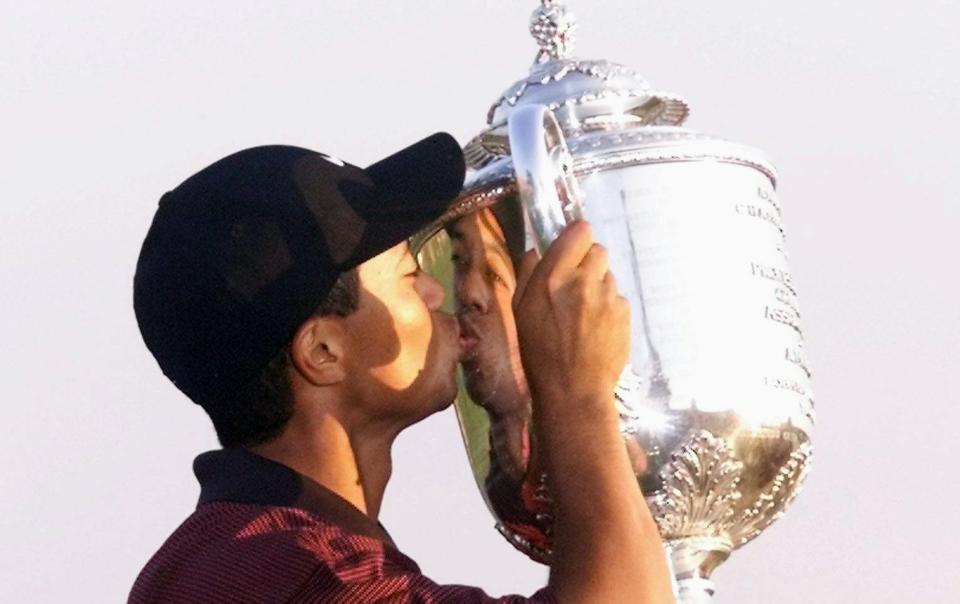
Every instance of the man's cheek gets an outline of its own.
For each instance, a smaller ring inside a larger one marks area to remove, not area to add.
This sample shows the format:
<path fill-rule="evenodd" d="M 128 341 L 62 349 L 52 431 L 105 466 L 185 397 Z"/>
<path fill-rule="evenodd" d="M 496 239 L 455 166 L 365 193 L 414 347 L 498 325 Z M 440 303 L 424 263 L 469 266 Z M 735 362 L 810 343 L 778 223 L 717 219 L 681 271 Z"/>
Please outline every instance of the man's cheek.
<path fill-rule="evenodd" d="M 394 319 L 397 330 L 407 334 L 409 338 L 416 339 L 419 332 L 424 332 L 428 338 L 433 330 L 431 316 L 425 306 L 406 305 L 394 311 Z"/>

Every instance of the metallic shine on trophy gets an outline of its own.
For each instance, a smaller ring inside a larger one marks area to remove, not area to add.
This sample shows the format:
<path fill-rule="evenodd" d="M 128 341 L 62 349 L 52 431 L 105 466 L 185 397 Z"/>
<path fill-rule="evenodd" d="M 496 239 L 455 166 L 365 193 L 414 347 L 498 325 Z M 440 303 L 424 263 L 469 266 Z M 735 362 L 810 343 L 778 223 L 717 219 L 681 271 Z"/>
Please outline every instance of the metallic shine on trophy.
<path fill-rule="evenodd" d="M 464 191 L 455 209 L 414 241 L 426 269 L 436 271 L 452 292 L 469 278 L 449 263 L 451 240 L 444 230 L 452 221 L 494 209 L 502 238 L 545 247 L 569 219 L 583 216 L 592 224 L 596 238 L 609 249 L 611 269 L 632 308 L 631 358 L 616 391 L 623 436 L 641 486 L 662 535 L 675 576 L 679 603 L 708 603 L 713 597 L 712 570 L 782 515 L 796 495 L 810 465 L 814 408 L 799 319 L 797 296 L 788 268 L 774 169 L 759 151 L 683 128 L 689 106 L 679 96 L 655 91 L 631 69 L 609 62 L 571 58 L 576 21 L 560 3 L 545 0 L 532 16 L 530 29 L 541 48 L 529 75 L 509 88 L 490 110 L 487 128 L 465 147 L 470 169 Z M 475 478 L 502 534 L 518 549 L 544 564 L 550 562 L 551 501 L 529 429 L 529 400 L 517 415 L 477 401 L 489 373 L 473 375 L 465 362 L 457 408 Z M 509 220 L 510 207 L 520 220 Z"/>

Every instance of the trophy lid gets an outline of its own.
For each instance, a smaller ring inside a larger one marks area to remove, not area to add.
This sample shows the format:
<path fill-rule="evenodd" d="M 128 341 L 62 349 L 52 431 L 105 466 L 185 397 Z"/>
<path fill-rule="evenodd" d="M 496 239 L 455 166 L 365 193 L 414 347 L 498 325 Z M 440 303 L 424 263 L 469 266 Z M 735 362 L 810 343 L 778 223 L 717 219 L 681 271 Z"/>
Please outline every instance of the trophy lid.
<path fill-rule="evenodd" d="M 619 125 L 680 126 L 690 113 L 687 103 L 680 96 L 653 90 L 648 83 L 633 70 L 622 65 L 604 60 L 583 60 L 572 57 L 577 26 L 576 18 L 557 0 L 541 0 L 541 5 L 532 13 L 529 29 L 540 48 L 528 76 L 510 86 L 492 106 L 487 117 L 488 128 L 474 144 L 468 145 L 468 155 L 482 163 L 483 150 L 492 155 L 501 155 L 507 152 L 505 132 L 508 118 L 516 107 L 533 103 L 545 105 L 553 111 L 566 135 Z"/>
<path fill-rule="evenodd" d="M 544 105 L 552 111 L 562 131 L 573 160 L 573 171 L 579 175 L 612 168 L 634 165 L 709 159 L 754 167 L 776 183 L 776 172 L 766 157 L 757 150 L 694 131 L 683 126 L 689 114 L 689 106 L 681 96 L 653 89 L 636 71 L 622 65 L 604 60 L 585 60 L 572 57 L 577 25 L 574 16 L 557 0 L 541 0 L 540 5 L 531 15 L 529 30 L 540 47 L 528 76 L 516 82 L 501 95 L 489 110 L 486 127 L 463 148 L 468 170 L 463 192 L 449 210 L 413 239 L 417 249 L 444 225 L 461 216 L 492 205 L 516 192 L 516 186 L 508 134 L 508 118 L 518 107 L 529 104 Z"/>

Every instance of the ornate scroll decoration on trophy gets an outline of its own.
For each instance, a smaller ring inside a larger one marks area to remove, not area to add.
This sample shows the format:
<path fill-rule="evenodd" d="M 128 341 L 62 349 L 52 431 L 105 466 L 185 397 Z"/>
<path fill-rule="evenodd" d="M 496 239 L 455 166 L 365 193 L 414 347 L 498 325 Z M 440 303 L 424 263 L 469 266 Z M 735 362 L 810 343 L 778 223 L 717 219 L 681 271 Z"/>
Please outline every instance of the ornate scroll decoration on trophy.
<path fill-rule="evenodd" d="M 661 471 L 662 489 L 654 499 L 653 511 L 661 534 L 665 540 L 707 536 L 721 537 L 728 541 L 731 549 L 743 545 L 755 537 L 781 516 L 799 492 L 799 487 L 809 470 L 811 451 L 810 443 L 805 443 L 793 452 L 766 489 L 749 508 L 739 511 L 737 504 L 742 498 L 740 487 L 743 465 L 726 441 L 703 429 L 672 455 L 670 463 Z"/>
<path fill-rule="evenodd" d="M 790 455 L 789 460 L 781 468 L 772 482 L 751 507 L 743 511 L 730 530 L 731 540 L 737 548 L 754 538 L 783 515 L 800 491 L 799 487 L 803 482 L 810 469 L 812 457 L 812 448 L 809 443 L 804 443 Z"/>
<path fill-rule="evenodd" d="M 707 431 L 701 431 L 671 456 L 671 463 L 660 472 L 664 487 L 655 499 L 655 517 L 662 536 L 667 540 L 708 534 L 721 535 L 729 529 L 734 515 L 734 505 L 741 497 L 738 487 L 743 464 L 736 460 L 732 450 L 723 439 L 717 438 Z"/>

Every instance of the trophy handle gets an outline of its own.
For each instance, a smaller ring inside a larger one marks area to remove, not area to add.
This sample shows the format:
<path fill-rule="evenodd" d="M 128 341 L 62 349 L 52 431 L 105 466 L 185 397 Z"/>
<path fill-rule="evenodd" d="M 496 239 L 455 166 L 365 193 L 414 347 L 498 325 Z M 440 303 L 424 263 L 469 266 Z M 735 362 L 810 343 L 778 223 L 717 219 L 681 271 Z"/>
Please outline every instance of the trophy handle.
<path fill-rule="evenodd" d="M 535 234 L 537 248 L 542 254 L 568 223 L 574 220 L 583 218 L 582 193 L 573 172 L 573 159 L 568 150 L 564 136 L 552 111 L 544 105 L 526 105 L 516 108 L 511 114 L 508 121 L 509 145 L 521 203 L 529 224 Z"/>

